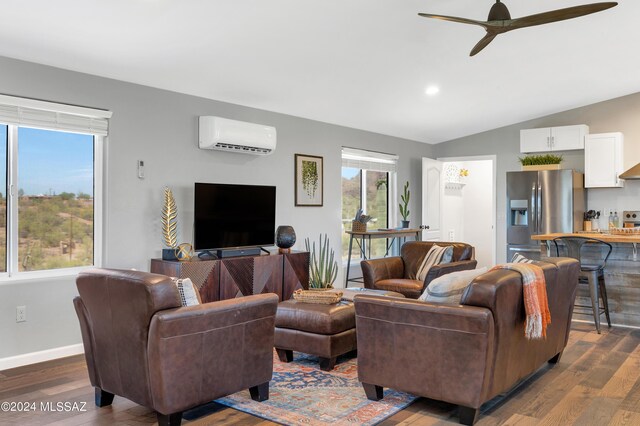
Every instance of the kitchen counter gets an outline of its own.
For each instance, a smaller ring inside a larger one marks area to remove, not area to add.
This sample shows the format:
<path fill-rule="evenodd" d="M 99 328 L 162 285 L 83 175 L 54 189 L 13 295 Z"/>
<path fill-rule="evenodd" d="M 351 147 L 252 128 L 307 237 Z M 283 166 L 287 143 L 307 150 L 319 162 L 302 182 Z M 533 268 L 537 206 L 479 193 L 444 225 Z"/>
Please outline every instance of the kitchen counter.
<path fill-rule="evenodd" d="M 640 234 L 628 235 L 620 235 L 604 233 L 560 233 L 546 234 L 531 236 L 535 240 L 539 240 L 542 257 L 555 255 L 555 246 L 552 241 L 555 237 L 568 236 L 594 238 L 610 243 L 613 248 L 606 264 L 604 272 L 612 324 L 629 326 L 640 327 L 640 261 L 636 244 L 640 242 Z M 605 254 L 593 246 L 585 245 L 582 250 L 583 261 L 590 264 L 590 259 L 601 259 Z M 586 287 L 580 284 L 576 304 L 591 306 Z M 592 315 L 588 309 L 587 315 L 574 315 L 575 319 L 593 322 Z M 605 324 L 603 315 L 600 320 Z M 577 309 L 574 313 L 580 312 Z"/>
<path fill-rule="evenodd" d="M 534 235 L 530 238 L 534 240 L 548 241 L 558 237 L 564 236 L 581 237 L 592 238 L 611 243 L 640 243 L 640 233 L 636 234 L 630 234 L 622 235 L 605 233 L 591 232 L 581 232 L 577 233 L 558 233 Z"/>

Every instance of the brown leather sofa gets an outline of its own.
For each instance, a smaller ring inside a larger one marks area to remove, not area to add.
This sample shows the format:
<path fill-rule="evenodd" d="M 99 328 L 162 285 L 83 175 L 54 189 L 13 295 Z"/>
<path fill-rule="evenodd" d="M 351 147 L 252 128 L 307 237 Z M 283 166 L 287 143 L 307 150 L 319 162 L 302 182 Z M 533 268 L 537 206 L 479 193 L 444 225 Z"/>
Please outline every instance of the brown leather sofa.
<path fill-rule="evenodd" d="M 385 298 L 364 295 L 355 297 L 356 325 L 358 348 L 358 376 L 369 399 L 378 400 L 383 396 L 383 386 L 426 397 L 459 405 L 460 423 L 473 425 L 483 403 L 508 390 L 546 363 L 555 363 L 559 361 L 568 339 L 580 266 L 574 258 L 551 258 L 543 266 L 547 287 L 551 320 L 545 340 L 527 340 L 524 335 L 525 318 L 521 277 L 517 272 L 506 270 L 490 271 L 476 278 L 464 293 L 460 305 L 435 304 L 413 300 Z"/>
<path fill-rule="evenodd" d="M 416 241 L 410 241 L 402 245 L 400 256 L 366 260 L 361 261 L 364 283 L 365 288 L 397 292 L 408 298 L 417 299 L 432 280 L 442 275 L 455 271 L 475 269 L 477 262 L 474 258 L 474 247 L 466 243 L 450 242 Z M 429 270 L 424 282 L 416 279 L 416 273 L 424 257 L 435 243 L 440 246 L 453 246 L 452 263 L 435 265 Z"/>
<path fill-rule="evenodd" d="M 183 411 L 249 387 L 252 398 L 259 401 L 268 400 L 269 382 L 272 376 L 274 335 L 274 323 L 278 297 L 274 294 L 257 295 L 182 308 L 176 286 L 168 276 L 135 271 L 96 269 L 80 273 L 76 281 L 80 296 L 73 300 L 80 323 L 90 381 L 96 389 L 95 400 L 99 407 L 110 405 L 115 394 L 157 411 L 159 425 L 180 425 Z"/>

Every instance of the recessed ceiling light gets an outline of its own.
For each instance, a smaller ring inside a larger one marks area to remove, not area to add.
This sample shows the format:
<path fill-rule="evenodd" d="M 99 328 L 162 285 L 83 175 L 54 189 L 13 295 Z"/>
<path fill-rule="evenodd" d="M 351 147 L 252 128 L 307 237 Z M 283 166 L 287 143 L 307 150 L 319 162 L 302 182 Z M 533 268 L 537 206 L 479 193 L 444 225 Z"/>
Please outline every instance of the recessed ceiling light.
<path fill-rule="evenodd" d="M 436 95 L 440 91 L 439 87 L 435 86 L 431 85 L 433 86 L 428 86 L 425 91 L 426 94 L 430 96 L 432 96 Z"/>

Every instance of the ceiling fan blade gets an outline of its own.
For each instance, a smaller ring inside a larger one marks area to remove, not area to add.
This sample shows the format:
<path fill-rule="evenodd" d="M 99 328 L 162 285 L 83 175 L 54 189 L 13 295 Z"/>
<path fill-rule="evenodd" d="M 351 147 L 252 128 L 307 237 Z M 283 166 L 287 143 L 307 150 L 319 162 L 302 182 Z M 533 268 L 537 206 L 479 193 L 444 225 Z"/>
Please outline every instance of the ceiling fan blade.
<path fill-rule="evenodd" d="M 436 19 L 467 24 L 482 26 L 482 27 L 487 28 L 487 23 L 483 21 L 479 21 L 465 18 L 451 16 L 439 15 L 423 13 L 418 13 L 418 15 L 423 17 Z"/>
<path fill-rule="evenodd" d="M 540 25 L 579 17 L 598 12 L 611 8 L 617 5 L 617 2 L 602 2 L 600 3 L 596 3 L 572 7 L 536 14 L 514 19 L 507 22 L 505 26 L 510 30 L 527 27 Z"/>
<path fill-rule="evenodd" d="M 470 52 L 470 56 L 474 56 L 475 55 L 485 48 L 498 34 L 499 33 L 487 33 L 474 47 Z"/>

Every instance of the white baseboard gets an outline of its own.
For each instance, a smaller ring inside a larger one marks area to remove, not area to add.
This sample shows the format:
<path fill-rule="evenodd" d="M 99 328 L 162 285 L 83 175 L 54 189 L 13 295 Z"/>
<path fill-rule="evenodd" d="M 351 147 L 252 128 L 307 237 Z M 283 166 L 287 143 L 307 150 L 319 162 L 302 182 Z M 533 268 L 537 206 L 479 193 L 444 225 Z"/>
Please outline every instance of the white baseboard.
<path fill-rule="evenodd" d="M 73 345 L 65 346 L 41 351 L 23 354 L 4 358 L 0 358 L 0 371 L 27 365 L 51 360 L 84 353 L 83 344 L 75 344 Z"/>

